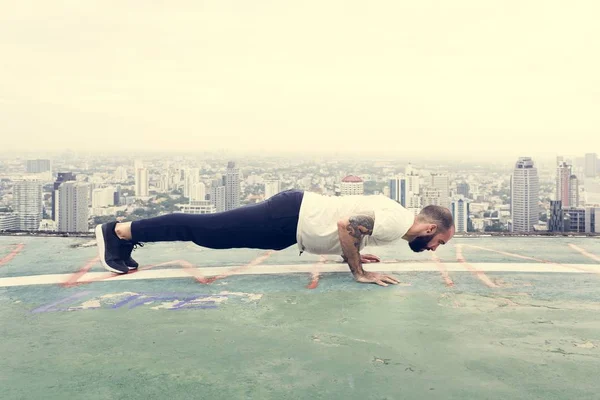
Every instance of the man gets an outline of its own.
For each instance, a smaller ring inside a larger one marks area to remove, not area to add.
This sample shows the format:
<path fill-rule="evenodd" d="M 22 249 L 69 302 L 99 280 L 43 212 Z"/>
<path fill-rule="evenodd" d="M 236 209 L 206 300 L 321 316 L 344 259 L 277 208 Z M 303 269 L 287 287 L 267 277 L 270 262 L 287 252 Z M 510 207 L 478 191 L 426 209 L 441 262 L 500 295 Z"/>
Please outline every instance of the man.
<path fill-rule="evenodd" d="M 297 244 L 301 254 L 305 251 L 315 254 L 330 254 L 341 255 L 348 264 L 355 280 L 362 283 L 373 283 L 383 286 L 400 282 L 391 276 L 364 270 L 361 264 L 380 260 L 371 254 L 360 255 L 360 251 L 367 245 L 386 245 L 401 239 L 406 240 L 413 251 L 435 250 L 453 237 L 455 230 L 450 210 L 439 206 L 426 206 L 417 217 L 395 201 L 384 196 L 351 196 L 333 197 L 296 190 L 286 190 L 263 202 L 220 213 L 196 215 L 175 213 L 147 219 L 123 223 L 113 222 L 97 226 L 95 230 L 101 262 L 106 269 L 116 273 L 123 274 L 138 267 L 138 263 L 131 258 L 131 252 L 136 246 L 146 242 L 191 241 L 200 246 L 216 249 L 247 248 L 278 250 Z"/>

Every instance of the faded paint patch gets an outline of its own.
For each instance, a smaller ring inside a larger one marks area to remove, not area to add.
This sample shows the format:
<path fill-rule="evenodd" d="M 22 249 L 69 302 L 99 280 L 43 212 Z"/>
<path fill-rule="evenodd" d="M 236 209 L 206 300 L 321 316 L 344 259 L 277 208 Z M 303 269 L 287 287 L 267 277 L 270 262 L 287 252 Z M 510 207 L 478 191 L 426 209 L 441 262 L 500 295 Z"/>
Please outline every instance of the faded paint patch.
<path fill-rule="evenodd" d="M 239 297 L 247 299 L 249 301 L 256 301 L 260 300 L 263 296 L 263 294 L 250 293 L 238 292 L 221 291 L 219 294 L 223 295 L 234 296 L 239 296 Z"/>
<path fill-rule="evenodd" d="M 575 346 L 579 348 L 583 348 L 588 349 L 596 348 L 597 346 L 593 343 L 589 341 L 588 341 L 584 343 L 574 343 Z"/>
<path fill-rule="evenodd" d="M 97 309 L 117 309 L 124 308 L 131 309 L 142 306 L 152 305 L 151 309 L 158 310 L 177 310 L 196 309 L 215 308 L 220 304 L 226 301 L 230 296 L 234 296 L 246 303 L 255 302 L 262 298 L 263 294 L 236 292 L 223 292 L 219 294 L 175 293 L 143 293 L 129 292 L 109 293 L 98 296 L 91 292 L 80 292 L 37 308 L 31 312 L 75 311 Z"/>

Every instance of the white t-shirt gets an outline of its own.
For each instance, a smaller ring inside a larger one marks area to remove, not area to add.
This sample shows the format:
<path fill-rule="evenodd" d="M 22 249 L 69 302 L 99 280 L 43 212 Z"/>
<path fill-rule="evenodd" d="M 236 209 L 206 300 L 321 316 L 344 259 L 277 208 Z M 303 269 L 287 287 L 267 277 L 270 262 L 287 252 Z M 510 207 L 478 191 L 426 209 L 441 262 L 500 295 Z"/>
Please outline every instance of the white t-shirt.
<path fill-rule="evenodd" d="M 372 235 L 363 237 L 359 251 L 367 245 L 371 246 L 386 245 L 396 241 L 404 236 L 414 222 L 414 214 L 395 201 L 382 195 L 371 195 L 363 196 L 357 195 L 333 197 L 305 191 L 299 214 L 299 220 L 297 230 L 297 240 L 300 251 L 305 251 L 315 254 L 331 254 L 342 255 L 343 251 L 340 244 L 337 222 L 341 219 L 362 214 L 374 216 L 374 226 Z"/>

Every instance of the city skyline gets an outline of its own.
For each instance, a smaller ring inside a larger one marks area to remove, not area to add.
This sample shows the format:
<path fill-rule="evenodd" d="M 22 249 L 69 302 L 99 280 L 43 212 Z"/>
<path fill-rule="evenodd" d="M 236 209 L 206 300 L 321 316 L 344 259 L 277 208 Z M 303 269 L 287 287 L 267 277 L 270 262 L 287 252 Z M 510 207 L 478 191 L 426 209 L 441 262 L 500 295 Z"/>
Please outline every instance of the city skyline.
<path fill-rule="evenodd" d="M 13 8 L 10 4 L 0 5 L 2 20 L 0 48 L 5 60 L 0 70 L 0 106 L 3 110 L 3 148 L 7 151 L 72 149 L 76 151 L 197 151 L 212 150 L 358 154 L 391 154 L 446 158 L 470 157 L 494 160 L 524 156 L 539 157 L 557 149 L 552 137 L 562 137 L 561 153 L 585 154 L 600 130 L 600 116 L 598 112 L 600 56 L 592 50 L 600 31 L 595 16 L 600 14 L 600 4 L 592 1 L 580 2 L 576 8 L 539 0 L 507 6 L 501 1 L 478 2 L 465 0 L 437 4 L 391 0 L 366 7 L 360 3 L 316 2 L 269 4 L 260 1 L 232 7 L 220 2 L 176 4 L 119 4 L 118 10 L 105 3 L 90 1 L 76 6 L 36 3 L 35 7 Z M 136 26 L 130 24 L 130 15 L 135 15 Z"/>

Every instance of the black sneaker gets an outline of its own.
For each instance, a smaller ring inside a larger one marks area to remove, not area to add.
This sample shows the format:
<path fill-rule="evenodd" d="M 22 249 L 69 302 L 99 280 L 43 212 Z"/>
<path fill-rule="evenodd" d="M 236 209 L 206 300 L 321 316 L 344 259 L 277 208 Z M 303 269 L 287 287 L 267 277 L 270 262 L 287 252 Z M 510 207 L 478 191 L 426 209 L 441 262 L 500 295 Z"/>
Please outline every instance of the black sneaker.
<path fill-rule="evenodd" d="M 112 272 L 120 274 L 124 274 L 128 272 L 128 268 L 121 257 L 120 252 L 121 246 L 123 241 L 117 236 L 114 230 L 117 222 L 116 221 L 95 226 L 95 232 L 100 260 L 105 269 Z"/>
<path fill-rule="evenodd" d="M 138 246 L 143 247 L 143 244 L 129 241 L 125 241 L 124 243 L 121 243 L 120 252 L 121 258 L 127 266 L 129 270 L 135 270 L 140 266 L 131 256 L 132 251 Z"/>

